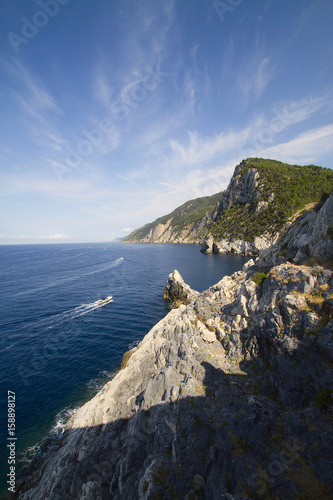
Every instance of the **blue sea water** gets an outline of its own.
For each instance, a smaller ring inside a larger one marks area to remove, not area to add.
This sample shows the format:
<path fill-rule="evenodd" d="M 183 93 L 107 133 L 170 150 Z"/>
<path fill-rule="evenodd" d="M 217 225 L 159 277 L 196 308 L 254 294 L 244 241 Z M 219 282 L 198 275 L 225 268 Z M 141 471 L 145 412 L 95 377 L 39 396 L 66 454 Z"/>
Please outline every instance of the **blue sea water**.
<path fill-rule="evenodd" d="M 61 434 L 64 424 L 75 408 L 93 396 L 100 387 L 113 376 L 120 365 L 123 353 L 140 341 L 153 325 L 167 313 L 169 306 L 162 297 L 168 274 L 177 268 L 191 288 L 202 291 L 222 278 L 240 269 L 246 261 L 245 257 L 201 254 L 197 245 L 152 245 L 106 243 L 102 244 L 69 244 L 4 246 L 0 247 L 1 302 L 0 325 L 0 341 L 1 363 L 0 369 L 1 397 L 0 433 L 2 446 L 0 458 L 1 468 L 1 491 L 6 490 L 6 475 L 9 471 L 7 441 L 7 390 L 16 392 L 16 472 L 20 473 L 25 465 L 46 446 L 45 435 L 55 438 Z M 114 301 L 104 306 L 96 301 L 110 295 Z"/>

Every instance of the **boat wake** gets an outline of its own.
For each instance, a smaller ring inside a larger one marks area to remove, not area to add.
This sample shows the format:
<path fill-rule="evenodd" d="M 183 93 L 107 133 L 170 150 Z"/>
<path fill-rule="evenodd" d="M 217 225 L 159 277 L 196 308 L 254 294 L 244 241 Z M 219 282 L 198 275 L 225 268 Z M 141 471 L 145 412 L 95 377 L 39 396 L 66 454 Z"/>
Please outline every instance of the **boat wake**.
<path fill-rule="evenodd" d="M 67 320 L 72 320 L 90 313 L 113 302 L 112 296 L 107 296 L 107 297 L 100 299 L 90 303 L 81 305 L 59 314 L 54 315 L 48 318 L 48 320 L 53 320 L 52 322 L 53 324 L 47 327 L 45 328 L 48 329 L 53 328 L 60 323 Z M 54 324 L 55 319 L 56 325 Z"/>
<path fill-rule="evenodd" d="M 108 271 L 118 267 L 124 260 L 123 256 L 115 260 L 110 262 L 108 261 L 99 263 L 94 265 L 90 264 L 86 266 L 82 266 L 74 269 L 72 275 L 72 276 L 61 277 L 58 279 L 53 279 L 49 282 L 42 285 L 38 287 L 17 292 L 14 296 L 18 297 L 32 294 L 42 292 L 47 289 L 56 287 L 61 286 L 73 281 L 82 280 L 82 279 L 102 272 L 105 273 Z"/>
<path fill-rule="evenodd" d="M 3 346 L 0 338 L 0 352 L 4 352 L 5 350 L 9 350 L 16 346 L 21 342 L 25 340 L 28 336 L 30 340 L 37 337 L 44 336 L 45 332 L 49 332 L 51 330 L 59 328 L 63 323 L 70 322 L 110 304 L 114 301 L 111 295 L 87 304 L 83 304 L 62 312 L 45 316 L 47 317 L 33 318 L 20 322 L 15 322 L 9 323 L 5 326 L 18 325 L 21 323 L 26 323 L 26 329 L 19 329 L 18 333 L 12 334 L 9 339 L 12 343 Z"/>

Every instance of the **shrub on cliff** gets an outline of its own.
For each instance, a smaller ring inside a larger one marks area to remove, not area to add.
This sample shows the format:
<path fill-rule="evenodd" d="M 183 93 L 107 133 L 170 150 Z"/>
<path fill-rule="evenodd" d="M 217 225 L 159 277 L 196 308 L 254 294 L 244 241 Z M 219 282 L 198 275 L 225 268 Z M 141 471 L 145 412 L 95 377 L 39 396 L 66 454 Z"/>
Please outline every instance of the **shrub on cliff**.
<path fill-rule="evenodd" d="M 262 285 L 265 280 L 267 279 L 267 275 L 266 274 L 261 272 L 256 272 L 258 273 L 254 273 L 251 278 L 254 283 L 258 285 Z"/>

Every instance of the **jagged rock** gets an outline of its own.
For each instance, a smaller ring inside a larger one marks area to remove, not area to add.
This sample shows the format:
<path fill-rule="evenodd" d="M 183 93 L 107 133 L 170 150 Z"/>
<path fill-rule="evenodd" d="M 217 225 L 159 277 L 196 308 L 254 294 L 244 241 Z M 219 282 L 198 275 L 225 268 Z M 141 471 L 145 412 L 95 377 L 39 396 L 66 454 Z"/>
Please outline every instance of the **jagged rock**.
<path fill-rule="evenodd" d="M 180 304 L 189 304 L 199 293 L 191 289 L 184 281 L 182 277 L 178 271 L 174 269 L 174 272 L 169 275 L 166 287 L 164 291 L 163 298 L 167 300 L 171 300 L 177 308 Z"/>
<path fill-rule="evenodd" d="M 210 241 L 210 244 L 214 253 L 240 255 L 257 256 L 261 250 L 265 249 L 275 242 L 278 238 L 278 234 L 274 235 L 263 235 L 260 237 L 255 237 L 253 241 L 248 241 L 237 239 L 227 240 L 229 239 L 224 239 L 217 241 Z"/>
<path fill-rule="evenodd" d="M 214 241 L 212 238 L 210 238 L 203 240 L 201 243 L 201 249 L 200 251 L 204 253 L 213 253 L 214 251 L 213 247 Z"/>
<path fill-rule="evenodd" d="M 261 267 L 270 267 L 279 264 L 281 260 L 294 262 L 300 264 L 309 261 L 310 258 L 318 259 L 322 259 L 326 261 L 333 259 L 333 194 L 332 192 L 323 205 L 301 216 L 289 227 L 285 231 L 273 246 L 260 252 L 258 265 Z"/>

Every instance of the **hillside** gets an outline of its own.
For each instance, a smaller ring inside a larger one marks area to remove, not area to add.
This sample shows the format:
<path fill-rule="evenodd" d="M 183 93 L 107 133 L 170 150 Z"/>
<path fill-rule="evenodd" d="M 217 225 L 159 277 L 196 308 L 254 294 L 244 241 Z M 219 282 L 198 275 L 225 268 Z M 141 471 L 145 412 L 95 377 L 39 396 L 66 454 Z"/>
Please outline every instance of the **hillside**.
<path fill-rule="evenodd" d="M 203 251 L 210 252 L 255 255 L 275 242 L 281 230 L 304 210 L 311 208 L 322 199 L 324 201 L 333 188 L 333 170 L 312 165 L 306 166 L 291 165 L 273 160 L 258 158 L 250 158 L 243 161 L 237 166 L 226 190 L 213 196 L 192 200 L 179 207 L 173 212 L 135 231 L 123 241 L 130 242 L 196 243 L 203 240 Z"/>
<path fill-rule="evenodd" d="M 218 193 L 211 196 L 203 197 L 191 200 L 185 203 L 166 216 L 161 217 L 150 223 L 134 231 L 122 241 L 129 242 L 152 243 L 156 242 L 165 243 L 188 243 L 199 242 L 202 234 L 207 224 L 211 221 L 211 217 L 215 210 L 221 198 L 222 193 Z"/>
<path fill-rule="evenodd" d="M 219 240 L 224 238 L 233 239 L 241 239 L 247 241 L 253 241 L 255 237 L 261 236 L 266 233 L 273 234 L 279 232 L 296 212 L 304 208 L 308 204 L 321 201 L 322 196 L 327 197 L 333 187 L 333 170 L 311 165 L 307 166 L 291 165 L 277 161 L 258 158 L 244 160 L 236 169 L 227 190 L 223 194 L 218 209 L 217 220 L 208 228 L 214 239 Z"/>

